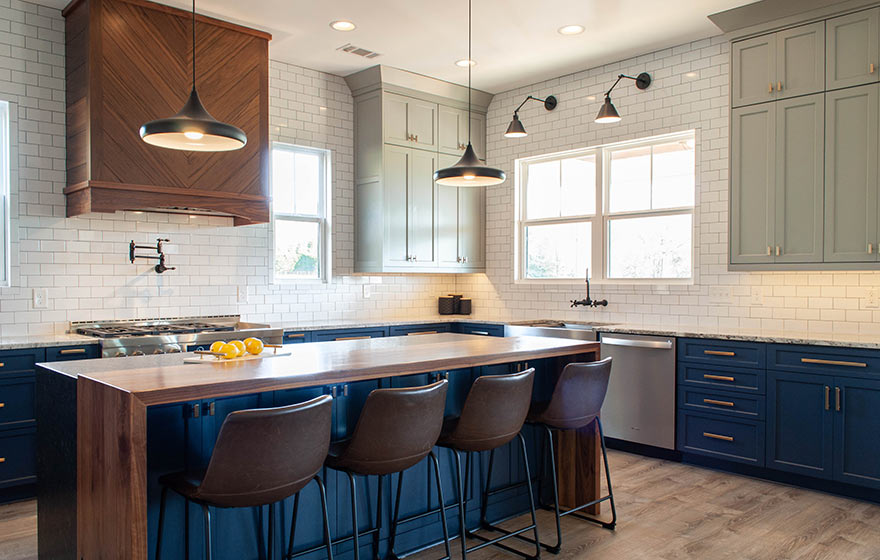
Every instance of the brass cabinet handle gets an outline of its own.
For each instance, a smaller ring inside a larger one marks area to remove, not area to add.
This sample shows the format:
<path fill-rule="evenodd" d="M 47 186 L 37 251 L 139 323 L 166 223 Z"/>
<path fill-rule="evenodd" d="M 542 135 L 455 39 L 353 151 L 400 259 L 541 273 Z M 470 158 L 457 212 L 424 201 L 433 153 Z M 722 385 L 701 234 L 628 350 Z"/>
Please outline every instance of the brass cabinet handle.
<path fill-rule="evenodd" d="M 869 66 L 869 73 L 872 74 L 873 74 L 875 70 L 875 66 L 874 63 L 871 63 Z"/>
<path fill-rule="evenodd" d="M 868 246 L 868 253 L 871 254 L 873 253 L 873 243 L 869 243 Z"/>
<path fill-rule="evenodd" d="M 213 401 L 212 400 L 209 404 L 209 414 L 210 416 L 214 416 L 215 414 L 215 402 Z"/>
<path fill-rule="evenodd" d="M 299 338 L 303 338 L 305 337 L 305 333 L 289 333 L 291 334 L 286 334 L 285 337 L 289 339 Z"/>
<path fill-rule="evenodd" d="M 840 388 L 841 387 L 835 387 L 835 410 L 839 412 L 840 410 L 841 412 L 841 400 L 842 392 Z"/>
<path fill-rule="evenodd" d="M 0 463 L 4 463 L 6 460 L 6 458 L 4 457 L 0 457 Z"/>
<path fill-rule="evenodd" d="M 732 357 L 736 355 L 735 352 L 729 351 L 704 350 L 704 354 L 709 355 L 721 356 Z"/>
<path fill-rule="evenodd" d="M 773 90 L 773 85 L 771 81 L 769 84 L 768 90 L 769 91 L 767 92 L 772 94 Z"/>
<path fill-rule="evenodd" d="M 199 418 L 201 415 L 201 408 L 200 404 L 197 403 L 192 406 L 192 417 L 195 418 Z"/>
<path fill-rule="evenodd" d="M 5 402 L 0 402 L 0 408 L 4 408 L 5 406 Z"/>
<path fill-rule="evenodd" d="M 372 337 L 368 336 L 354 336 L 352 337 L 341 337 L 335 338 L 335 341 L 339 341 L 356 340 L 370 339 Z"/>
<path fill-rule="evenodd" d="M 782 83 L 783 82 L 779 81 L 777 83 L 777 91 L 782 91 Z"/>
<path fill-rule="evenodd" d="M 735 378 L 731 376 L 724 376 L 709 374 L 703 374 L 704 379 L 716 380 L 723 381 L 734 382 Z"/>
<path fill-rule="evenodd" d="M 0 368 L 5 367 L 5 363 L 1 362 L 0 363 Z"/>
<path fill-rule="evenodd" d="M 721 406 L 734 407 L 735 403 L 728 401 L 723 401 L 712 399 L 705 399 L 704 397 L 703 402 L 707 404 L 712 404 Z"/>
<path fill-rule="evenodd" d="M 825 400 L 824 409 L 826 410 L 830 410 L 830 387 L 826 385 L 824 388 L 824 394 Z"/>
<path fill-rule="evenodd" d="M 708 438 L 720 440 L 729 442 L 733 442 L 734 438 L 730 436 L 721 435 L 708 432 L 703 432 L 703 436 Z"/>
<path fill-rule="evenodd" d="M 766 251 L 767 256 L 771 256 L 772 254 L 772 250 L 771 246 L 768 245 L 767 248 L 767 253 Z"/>
<path fill-rule="evenodd" d="M 801 363 L 824 365 L 832 365 L 854 367 L 867 367 L 867 364 L 862 362 L 841 361 L 835 360 L 830 360 L 807 358 L 801 358 Z"/>
<path fill-rule="evenodd" d="M 407 336 L 417 336 L 421 335 L 438 334 L 438 332 L 436 331 L 421 331 L 419 332 L 413 332 L 407 333 Z"/>
<path fill-rule="evenodd" d="M 776 256 L 780 256 L 781 254 L 781 250 L 780 246 L 777 245 L 775 249 L 776 255 Z"/>
<path fill-rule="evenodd" d="M 418 142 L 418 135 L 414 135 L 414 141 Z"/>
<path fill-rule="evenodd" d="M 69 349 L 66 349 L 60 350 L 59 354 L 63 355 L 76 354 L 82 354 L 86 353 L 86 349 L 82 348 L 73 348 Z"/>

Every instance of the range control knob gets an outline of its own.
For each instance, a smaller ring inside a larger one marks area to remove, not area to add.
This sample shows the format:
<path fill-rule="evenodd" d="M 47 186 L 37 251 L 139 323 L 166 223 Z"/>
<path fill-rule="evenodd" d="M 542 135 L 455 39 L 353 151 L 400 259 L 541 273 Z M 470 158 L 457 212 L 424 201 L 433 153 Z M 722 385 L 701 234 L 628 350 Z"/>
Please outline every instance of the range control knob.
<path fill-rule="evenodd" d="M 136 350 L 131 353 L 131 356 L 143 356 L 144 354 L 144 352 L 140 350 Z"/>
<path fill-rule="evenodd" d="M 154 355 L 159 354 L 165 354 L 165 351 L 161 348 L 156 348 L 153 352 Z"/>
<path fill-rule="evenodd" d="M 117 351 L 114 357 L 125 357 L 126 355 L 127 354 L 123 351 Z"/>
<path fill-rule="evenodd" d="M 166 350 L 167 353 L 180 353 L 181 349 L 179 345 L 170 345 Z"/>

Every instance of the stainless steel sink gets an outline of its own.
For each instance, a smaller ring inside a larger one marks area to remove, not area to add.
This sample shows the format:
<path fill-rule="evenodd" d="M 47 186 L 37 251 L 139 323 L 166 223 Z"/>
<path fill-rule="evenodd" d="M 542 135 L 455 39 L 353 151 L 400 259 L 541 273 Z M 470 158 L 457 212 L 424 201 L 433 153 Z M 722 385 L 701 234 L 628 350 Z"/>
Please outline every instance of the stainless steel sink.
<path fill-rule="evenodd" d="M 529 336 L 552 337 L 594 341 L 598 340 L 596 328 L 613 324 L 604 322 L 576 322 L 568 323 L 560 321 L 544 320 L 515 322 L 505 325 L 505 336 Z"/>

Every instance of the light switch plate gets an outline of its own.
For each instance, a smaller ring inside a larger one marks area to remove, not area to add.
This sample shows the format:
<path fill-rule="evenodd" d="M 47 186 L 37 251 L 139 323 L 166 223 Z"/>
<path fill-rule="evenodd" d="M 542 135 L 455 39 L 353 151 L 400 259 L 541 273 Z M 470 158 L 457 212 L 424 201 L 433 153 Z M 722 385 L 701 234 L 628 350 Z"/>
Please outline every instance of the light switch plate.
<path fill-rule="evenodd" d="M 369 284 L 363 284 L 363 295 L 364 299 L 369 299 L 371 296 L 371 285 Z"/>
<path fill-rule="evenodd" d="M 751 286 L 751 296 L 750 301 L 751 305 L 756 306 L 764 306 L 764 297 L 763 290 L 761 286 Z"/>
<path fill-rule="evenodd" d="M 237 303 L 244 304 L 248 303 L 248 292 L 246 286 L 237 286 Z"/>
<path fill-rule="evenodd" d="M 875 309 L 880 308 L 880 290 L 876 287 L 871 287 L 867 289 L 866 299 L 864 307 L 870 309 Z"/>
<path fill-rule="evenodd" d="M 48 288 L 42 287 L 44 288 L 33 288 L 33 309 L 48 309 Z"/>

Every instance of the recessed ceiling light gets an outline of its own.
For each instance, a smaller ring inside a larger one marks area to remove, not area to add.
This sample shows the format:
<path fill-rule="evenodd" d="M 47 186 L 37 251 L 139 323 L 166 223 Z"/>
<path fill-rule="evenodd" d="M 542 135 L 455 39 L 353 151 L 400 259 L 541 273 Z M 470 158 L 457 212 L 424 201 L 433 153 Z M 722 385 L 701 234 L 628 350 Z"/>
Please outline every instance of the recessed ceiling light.
<path fill-rule="evenodd" d="M 462 59 L 455 62 L 456 66 L 463 67 L 474 66 L 477 64 L 476 61 L 467 59 Z"/>
<path fill-rule="evenodd" d="M 337 31 L 341 31 L 345 32 L 354 30 L 357 26 L 355 24 L 349 21 L 343 20 L 338 20 L 330 23 L 330 27 Z"/>
<path fill-rule="evenodd" d="M 558 33 L 565 35 L 576 35 L 584 32 L 585 28 L 580 25 L 566 25 L 558 29 Z"/>

